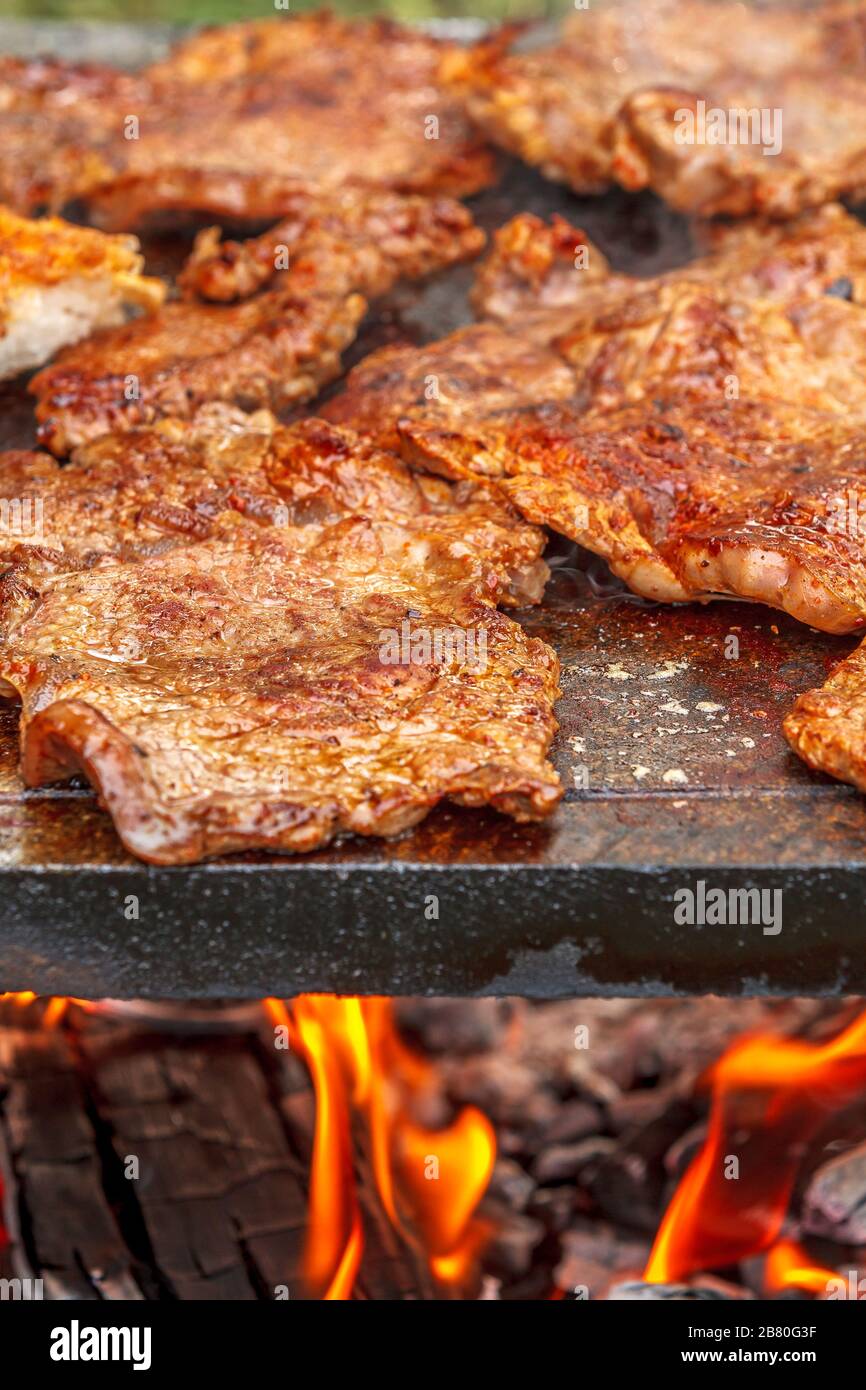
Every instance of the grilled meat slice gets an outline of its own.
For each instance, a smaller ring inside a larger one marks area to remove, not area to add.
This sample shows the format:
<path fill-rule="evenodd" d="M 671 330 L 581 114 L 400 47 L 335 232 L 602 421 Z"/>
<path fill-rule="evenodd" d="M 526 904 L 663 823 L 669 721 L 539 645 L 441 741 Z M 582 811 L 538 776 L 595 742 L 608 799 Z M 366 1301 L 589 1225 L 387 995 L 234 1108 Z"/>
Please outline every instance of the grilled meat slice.
<path fill-rule="evenodd" d="M 706 393 L 713 399 L 762 398 L 844 413 L 866 412 L 866 317 L 861 306 L 833 296 L 808 297 L 786 303 L 781 296 L 748 299 L 718 283 L 697 278 L 690 280 L 687 271 L 616 296 L 590 295 L 582 312 L 574 318 L 570 330 L 552 344 L 576 372 L 576 401 L 594 411 L 629 400 L 688 391 Z"/>
<path fill-rule="evenodd" d="M 794 751 L 813 769 L 853 784 L 862 791 L 866 791 L 866 644 L 862 644 L 845 660 L 841 662 L 822 688 L 812 690 L 799 697 L 783 724 L 785 735 Z"/>
<path fill-rule="evenodd" d="M 484 563 L 500 604 L 537 603 L 547 576 L 541 531 L 523 521 L 496 489 L 473 485 L 455 488 L 441 479 L 413 474 L 405 464 L 352 433 L 311 417 L 284 428 L 265 410 L 252 415 L 215 403 L 200 411 L 191 422 L 169 419 L 119 435 L 108 435 L 79 449 L 64 468 L 43 454 L 16 452 L 0 455 L 0 491 L 26 502 L 17 515 L 11 509 L 0 527 L 0 560 L 26 572 L 28 584 L 39 589 L 43 576 L 91 568 L 104 563 L 154 557 L 180 545 L 275 529 L 321 526 L 359 515 L 433 536 L 441 542 L 468 546 Z"/>
<path fill-rule="evenodd" d="M 742 396 L 802 402 L 816 409 L 849 412 L 864 401 L 866 270 L 866 228 L 838 206 L 830 205 L 789 223 L 713 230 L 707 254 L 683 268 L 643 281 L 612 273 L 585 234 L 555 217 L 549 227 L 528 213 L 515 218 L 496 234 L 493 248 L 479 269 L 473 300 L 486 320 L 424 347 L 388 347 L 371 355 L 349 373 L 345 388 L 322 408 L 327 418 L 356 427 L 390 448 L 400 448 L 400 420 L 457 430 L 482 422 L 490 413 L 549 400 L 570 401 L 584 409 L 598 409 L 647 396 L 687 390 L 707 392 L 715 401 Z"/>
<path fill-rule="evenodd" d="M 219 524 L 242 516 L 234 500 L 243 495 L 254 517 L 275 519 L 281 503 L 267 482 L 266 461 L 272 450 L 278 422 L 267 410 L 250 415 L 231 407 L 215 404 L 203 408 L 192 422 L 167 419 L 121 436 L 108 435 L 79 449 L 65 468 L 46 454 L 21 451 L 0 454 L 0 492 L 23 501 L 17 519 L 11 508 L 0 531 L 0 561 L 26 568 L 31 582 L 38 583 L 39 574 L 93 566 L 109 558 L 132 559 L 158 553 L 175 544 L 211 536 Z"/>
<path fill-rule="evenodd" d="M 524 53 L 508 51 L 508 32 L 448 61 L 450 76 L 469 113 L 498 144 L 583 192 L 599 191 L 615 180 L 632 189 L 650 186 L 679 210 L 707 215 L 761 213 L 782 217 L 840 196 L 861 196 L 866 186 L 866 152 L 859 116 L 866 94 L 866 48 L 863 37 L 863 9 L 861 3 L 760 8 L 693 0 L 625 0 L 620 4 L 585 9 L 566 20 L 555 45 Z M 690 126 L 686 114 L 698 116 L 698 102 L 705 114 L 720 110 L 728 123 L 707 135 L 699 121 Z M 743 138 L 732 127 L 727 113 L 740 110 L 751 123 Z"/>
<path fill-rule="evenodd" d="M 27 60 L 7 56 L 0 59 L 0 202 L 23 215 L 46 209 L 57 213 L 70 201 L 87 197 L 94 189 L 114 178 L 131 142 L 124 139 L 124 118 L 142 112 L 148 98 L 148 85 L 137 77 L 105 66 L 75 65 L 52 59 Z"/>
<path fill-rule="evenodd" d="M 762 218 L 745 223 L 709 223 L 699 229 L 701 256 L 676 269 L 643 280 L 613 272 L 601 252 L 584 233 L 554 213 L 549 224 L 532 214 L 518 214 L 495 233 L 492 247 L 477 270 L 471 301 L 480 317 L 508 324 L 529 325 L 533 337 L 549 341 L 586 319 L 586 311 L 622 302 L 631 294 L 686 281 L 722 287 L 737 298 L 756 299 L 772 298 L 785 304 L 826 295 L 862 304 L 866 301 L 866 227 L 840 205 L 830 203 L 784 223 Z"/>
<path fill-rule="evenodd" d="M 417 31 L 383 21 L 353 21 L 322 14 L 234 25 L 195 36 L 159 64 L 134 75 L 51 62 L 0 62 L 0 197 L 20 213 L 46 206 L 55 212 L 71 199 L 86 198 L 103 226 L 131 228 L 149 213 L 172 208 L 260 220 L 291 212 L 298 179 L 335 188 L 347 182 L 400 191 L 465 195 L 491 183 L 495 169 L 490 151 L 438 77 L 440 65 L 456 48 Z"/>
<path fill-rule="evenodd" d="M 225 401 L 248 409 L 281 409 L 310 399 L 340 372 L 340 355 L 353 339 L 367 306 L 362 292 L 379 293 L 402 273 L 418 275 L 477 253 L 482 237 L 466 210 L 451 200 L 374 193 L 330 202 L 326 231 L 314 215 L 298 234 L 295 246 L 271 242 L 271 267 L 275 248 L 286 255 L 288 269 L 273 269 L 273 282 L 260 293 L 230 304 L 190 302 L 172 303 L 152 317 L 98 333 L 66 352 L 29 384 L 36 397 L 40 440 L 59 456 L 98 435 L 149 423 L 162 416 L 189 417 L 208 401 Z M 231 271 L 233 252 L 219 250 L 212 239 L 195 254 L 185 284 L 210 283 L 222 297 L 254 289 L 248 270 Z M 248 251 L 238 248 L 239 264 L 259 266 L 263 242 Z M 381 239 L 383 218 L 396 229 L 390 239 Z M 340 207 L 348 220 L 345 233 L 339 233 Z"/>
<path fill-rule="evenodd" d="M 127 849 L 152 863 L 186 863 L 233 849 L 314 850 L 342 831 L 391 835 L 415 824 L 444 797 L 471 806 L 489 804 L 521 820 L 540 819 L 554 808 L 562 792 L 545 755 L 555 727 L 556 659 L 549 649 L 477 597 L 462 568 L 434 546 L 403 543 L 392 555 L 371 522 L 343 522 L 318 536 L 314 554 L 277 541 L 185 547 L 153 560 L 58 577 L 34 614 L 12 632 L 16 657 L 3 660 L 2 675 L 22 696 L 22 765 L 26 782 L 35 786 L 83 771 L 96 786 Z M 412 662 L 388 664 L 402 641 L 411 644 Z"/>
<path fill-rule="evenodd" d="M 493 182 L 494 168 L 489 150 L 440 80 L 440 66 L 461 50 L 458 46 L 384 19 L 350 21 L 324 12 L 287 19 L 242 23 L 204 31 L 178 46 L 165 61 L 146 70 L 164 117 L 152 140 L 141 143 L 130 163 L 130 171 L 144 176 L 165 166 L 218 174 L 231 168 L 248 182 L 248 215 L 264 215 L 256 209 L 258 177 L 292 173 L 332 187 L 354 181 L 402 191 L 467 195 Z"/>
<path fill-rule="evenodd" d="M 586 415 L 567 405 L 553 404 L 492 416 L 476 429 L 459 432 L 406 422 L 403 429 L 406 456 L 447 476 L 494 480 L 527 518 L 561 531 L 602 556 L 635 591 L 655 600 L 673 601 L 727 594 L 768 603 L 821 630 L 842 633 L 859 629 L 866 623 L 866 550 L 861 537 L 845 524 L 845 507 L 866 498 L 866 431 L 843 416 L 766 401 L 714 402 L 710 395 L 688 394 Z"/>
<path fill-rule="evenodd" d="M 163 282 L 142 275 L 143 260 L 135 237 L 111 236 L 55 218 L 28 220 L 0 207 L 0 379 L 9 378 L 42 364 L 60 348 L 77 341 L 96 328 L 121 323 L 127 304 L 154 311 L 166 297 Z"/>
<path fill-rule="evenodd" d="M 467 326 L 428 346 L 391 346 L 372 353 L 349 372 L 344 389 L 321 407 L 323 417 L 373 437 L 382 447 L 400 448 L 399 422 L 410 419 L 458 425 L 465 420 L 468 428 L 491 412 L 524 402 L 570 398 L 575 390 L 574 373 L 557 354 L 543 345 L 525 341 L 494 322 Z"/>
<path fill-rule="evenodd" d="M 31 786 L 83 771 L 97 788 L 129 850 L 151 862 L 171 865 L 239 848 L 314 849 L 341 831 L 390 835 L 414 824 L 444 797 L 472 806 L 488 804 L 525 821 L 551 812 L 562 792 L 545 755 L 554 731 L 557 665 L 552 651 L 495 610 L 495 602 L 522 596 L 543 577 L 542 536 L 487 490 L 415 477 L 397 460 L 318 420 L 272 431 L 264 419 L 223 441 L 203 430 L 183 476 L 183 424 L 173 423 L 92 446 L 62 471 L 50 511 L 68 506 L 45 547 L 20 545 L 2 581 L 0 683 L 22 700 L 22 768 Z M 90 500 L 97 515 L 94 536 L 115 538 L 101 553 L 80 526 Z M 51 486 L 32 457 L 11 461 L 16 482 L 29 467 L 33 485 Z"/>
<path fill-rule="evenodd" d="M 173 302 L 153 316 L 99 332 L 65 352 L 31 381 L 29 388 L 36 396 L 40 441 L 61 458 L 82 443 L 109 432 L 127 429 L 163 416 L 188 417 L 207 401 L 226 401 L 250 410 L 266 407 L 277 410 L 310 398 L 340 371 L 340 354 L 353 339 L 367 306 L 362 296 L 297 295 L 287 280 L 286 286 L 229 306 Z"/>
<path fill-rule="evenodd" d="M 241 242 L 222 241 L 218 228 L 201 233 L 179 280 L 185 293 L 210 301 L 229 302 L 254 294 L 291 267 L 295 282 L 307 273 L 316 289 L 343 295 L 357 289 L 371 297 L 385 292 L 399 277 L 419 278 L 456 261 L 472 257 L 482 250 L 485 238 L 463 205 L 449 198 L 426 198 L 355 186 L 328 191 L 299 185 L 291 214 L 261 236 Z"/>

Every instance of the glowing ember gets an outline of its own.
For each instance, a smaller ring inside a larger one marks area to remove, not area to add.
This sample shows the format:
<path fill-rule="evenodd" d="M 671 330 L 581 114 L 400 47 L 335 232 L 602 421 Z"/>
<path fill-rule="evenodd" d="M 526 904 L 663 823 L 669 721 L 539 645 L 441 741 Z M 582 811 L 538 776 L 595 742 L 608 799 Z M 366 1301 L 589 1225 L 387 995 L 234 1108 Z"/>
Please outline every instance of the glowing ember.
<path fill-rule="evenodd" d="M 70 1004 L 74 1004 L 88 1011 L 93 1011 L 98 1006 L 91 1001 L 71 997 L 59 996 L 50 996 L 45 999 L 46 1006 L 42 1018 L 42 1023 L 46 1026 L 54 1026 L 60 1022 Z M 30 991 L 0 993 L 0 1004 L 10 1003 L 19 1007 L 28 1006 L 37 1000 L 38 996 Z"/>
<path fill-rule="evenodd" d="M 706 1074 L 713 1087 L 708 1138 L 679 1185 L 662 1222 L 644 1276 L 648 1282 L 675 1282 L 693 1273 L 725 1267 L 774 1246 L 766 1273 L 776 1288 L 791 1286 L 824 1291 L 833 1271 L 815 1271 L 802 1251 L 779 1238 L 802 1153 L 829 1114 L 856 1100 L 866 1080 L 866 1012 L 832 1041 L 820 1045 L 762 1034 L 738 1040 Z"/>

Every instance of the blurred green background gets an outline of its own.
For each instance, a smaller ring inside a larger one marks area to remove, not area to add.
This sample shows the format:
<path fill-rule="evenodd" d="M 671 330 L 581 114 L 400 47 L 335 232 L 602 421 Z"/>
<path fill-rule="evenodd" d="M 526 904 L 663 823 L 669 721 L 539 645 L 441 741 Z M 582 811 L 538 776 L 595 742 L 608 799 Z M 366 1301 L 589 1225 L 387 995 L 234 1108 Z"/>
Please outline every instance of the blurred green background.
<path fill-rule="evenodd" d="M 129 21 L 210 22 L 275 15 L 274 0 L 0 0 L 0 18 L 89 19 L 121 19 Z M 572 7 L 568 0 L 331 0 L 330 9 L 347 14 L 389 14 L 399 18 L 414 19 L 448 16 L 473 16 L 496 19 L 553 14 Z M 290 0 L 290 13 L 324 7 L 324 0 Z"/>

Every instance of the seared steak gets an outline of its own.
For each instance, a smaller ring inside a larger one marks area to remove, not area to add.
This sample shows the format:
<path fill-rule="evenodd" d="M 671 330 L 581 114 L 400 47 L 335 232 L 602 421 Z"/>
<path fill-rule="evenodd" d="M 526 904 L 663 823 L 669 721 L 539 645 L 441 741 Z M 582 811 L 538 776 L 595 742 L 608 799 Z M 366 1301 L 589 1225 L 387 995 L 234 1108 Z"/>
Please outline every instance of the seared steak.
<path fill-rule="evenodd" d="M 57 210 L 71 198 L 87 198 L 105 225 L 130 228 L 152 211 L 173 207 L 263 220 L 290 211 L 297 179 L 335 187 L 349 181 L 407 192 L 470 193 L 492 181 L 492 156 L 454 98 L 438 83 L 439 66 L 456 47 L 384 20 L 353 21 L 322 14 L 240 24 L 198 34 L 174 50 L 165 61 L 134 75 L 53 63 L 6 60 L 0 67 L 0 198 L 21 212 L 44 206 Z"/>
<path fill-rule="evenodd" d="M 712 396 L 695 393 L 650 400 L 589 414 L 559 403 L 503 412 L 461 433 L 407 421 L 402 428 L 406 457 L 448 476 L 494 480 L 527 518 L 553 527 L 609 560 L 612 569 L 638 592 L 655 600 L 674 601 L 729 594 L 770 604 L 828 632 L 848 632 L 866 623 L 866 546 L 845 526 L 842 510 L 851 496 L 866 500 L 866 430 L 839 415 L 761 400 L 713 401 Z"/>
<path fill-rule="evenodd" d="M 595 275 L 569 269 L 580 235 L 524 217 L 504 228 L 479 276 L 476 304 L 498 318 L 424 348 L 375 353 L 351 373 L 345 391 L 326 406 L 327 413 L 397 447 L 413 465 L 449 476 L 494 482 L 527 518 L 561 531 L 602 556 L 633 589 L 655 600 L 678 601 L 727 594 L 765 602 L 829 632 L 861 631 L 866 623 L 866 448 L 866 230 L 838 208 L 828 206 L 789 225 L 714 231 L 708 257 L 645 283 Z M 785 725 L 788 738 L 810 764 L 866 786 L 864 657 L 858 655 L 821 691 L 803 697 Z M 424 395 L 424 379 L 457 361 L 462 365 L 436 399 Z M 505 327 L 510 318 L 530 325 L 531 338 L 523 346 Z M 495 363 L 501 350 L 508 350 L 507 369 L 497 381 Z M 543 403 L 533 379 L 555 385 Z"/>
<path fill-rule="evenodd" d="M 277 410 L 308 400 L 339 373 L 341 353 L 353 339 L 367 306 L 362 292 L 378 294 L 402 274 L 422 274 L 477 253 L 483 238 L 465 209 L 455 201 L 370 192 L 340 200 L 325 200 L 324 227 L 309 199 L 291 245 L 269 233 L 270 276 L 262 272 L 262 238 L 250 248 L 219 247 L 212 237 L 199 245 L 184 281 L 187 287 L 203 284 L 218 299 L 249 295 L 236 303 L 175 302 L 153 316 L 100 332 L 65 352 L 29 383 L 36 397 L 40 439 L 60 457 L 88 439 L 167 416 L 188 417 L 208 401 L 225 401 L 249 410 L 265 407 Z M 340 233 L 341 215 L 346 215 L 346 231 Z M 383 238 L 384 223 L 393 231 Z M 258 295 L 250 292 L 268 281 Z"/>
<path fill-rule="evenodd" d="M 389 447 L 399 447 L 400 422 L 474 431 L 493 412 L 565 399 L 581 409 L 598 410 L 643 397 L 688 391 L 707 393 L 713 401 L 753 398 L 801 403 L 815 409 L 847 413 L 866 403 L 866 336 L 862 306 L 866 300 L 866 227 L 833 204 L 789 223 L 714 231 L 708 254 L 680 269 L 643 281 L 610 272 L 603 257 L 581 232 L 555 217 L 549 227 L 530 214 L 516 217 L 497 233 L 493 248 L 479 269 L 473 299 L 485 321 L 421 348 L 383 348 L 350 372 L 344 389 L 322 409 L 327 418 L 356 427 Z"/>
<path fill-rule="evenodd" d="M 43 545 L 22 543 L 9 555 L 2 583 L 0 674 L 5 691 L 22 699 L 22 768 L 31 786 L 83 771 L 96 786 L 128 849 L 153 863 L 179 863 L 242 847 L 311 850 L 340 831 L 389 835 L 417 822 L 443 797 L 470 805 L 490 804 L 522 820 L 546 816 L 562 794 L 545 754 L 553 733 L 557 664 L 552 651 L 495 610 L 495 602 L 540 588 L 542 536 L 486 491 L 415 478 L 398 461 L 317 420 L 271 433 L 264 417 L 227 441 L 203 429 L 183 470 L 184 426 L 170 425 L 94 445 L 62 472 L 54 489 L 38 456 L 12 457 L 10 478 L 39 488 L 55 520 Z M 96 524 L 92 536 L 81 525 L 92 508 Z"/>
<path fill-rule="evenodd" d="M 627 0 L 585 8 L 567 18 L 554 45 L 523 52 L 511 52 L 508 30 L 449 60 L 450 77 L 471 115 L 495 142 L 582 192 L 600 191 L 616 180 L 628 189 L 651 187 L 676 208 L 701 215 L 766 213 L 782 217 L 840 196 L 856 198 L 866 192 L 866 147 L 860 115 L 866 96 L 866 50 L 863 5 L 857 2 L 763 7 L 692 0 Z"/>

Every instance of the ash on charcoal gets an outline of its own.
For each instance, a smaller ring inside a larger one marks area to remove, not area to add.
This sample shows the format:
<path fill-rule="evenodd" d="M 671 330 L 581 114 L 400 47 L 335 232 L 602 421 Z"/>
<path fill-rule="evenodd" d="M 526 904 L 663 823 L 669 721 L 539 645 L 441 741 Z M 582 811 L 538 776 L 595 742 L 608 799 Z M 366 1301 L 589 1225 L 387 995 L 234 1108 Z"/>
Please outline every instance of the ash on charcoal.
<path fill-rule="evenodd" d="M 606 1294 L 607 1301 L 728 1301 L 751 1298 L 751 1294 L 740 1287 L 714 1280 L 689 1285 L 673 1283 L 669 1284 L 648 1284 L 641 1281 L 626 1282 L 611 1287 Z"/>
<path fill-rule="evenodd" d="M 812 1177 L 805 1194 L 802 1221 L 803 1229 L 813 1234 L 833 1236 L 834 1240 L 852 1244 L 866 1243 L 866 1142 L 824 1164 Z"/>
<path fill-rule="evenodd" d="M 499 1157 L 495 1164 L 488 1188 L 488 1195 L 513 1212 L 521 1212 L 525 1210 L 536 1188 L 535 1181 L 519 1163 L 509 1158 Z"/>
<path fill-rule="evenodd" d="M 629 1237 L 619 1234 L 609 1223 L 596 1221 L 592 1223 L 579 1223 L 564 1232 L 561 1238 L 562 1257 L 554 1270 L 556 1288 L 588 1298 L 601 1298 L 618 1276 L 632 1276 L 644 1268 L 650 1251 L 650 1243 L 638 1237 Z"/>

